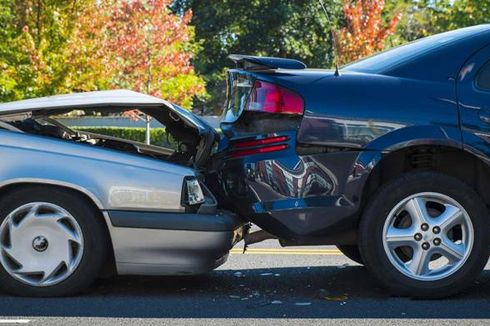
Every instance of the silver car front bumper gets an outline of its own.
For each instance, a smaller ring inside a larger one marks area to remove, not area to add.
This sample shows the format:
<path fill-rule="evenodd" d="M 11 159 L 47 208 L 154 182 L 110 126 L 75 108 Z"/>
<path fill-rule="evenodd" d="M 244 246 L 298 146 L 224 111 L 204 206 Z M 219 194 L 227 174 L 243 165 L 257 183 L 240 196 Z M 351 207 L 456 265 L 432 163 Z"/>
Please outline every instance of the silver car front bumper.
<path fill-rule="evenodd" d="M 104 215 L 108 223 L 114 251 L 117 273 L 121 275 L 184 275 L 205 273 L 223 264 L 226 260 L 230 249 L 243 238 L 244 223 L 234 215 L 229 213 L 205 214 L 165 213 L 122 211 L 105 211 Z"/>

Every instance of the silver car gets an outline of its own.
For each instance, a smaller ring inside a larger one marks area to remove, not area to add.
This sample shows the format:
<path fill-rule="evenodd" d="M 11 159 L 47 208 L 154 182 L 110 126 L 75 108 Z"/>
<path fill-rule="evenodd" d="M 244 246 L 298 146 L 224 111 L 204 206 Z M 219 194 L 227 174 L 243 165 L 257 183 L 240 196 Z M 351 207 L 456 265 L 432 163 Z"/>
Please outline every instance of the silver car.
<path fill-rule="evenodd" d="M 215 131 L 197 117 L 177 106 L 161 99 L 130 91 L 121 90 L 64 95 L 0 104 L 0 287 L 13 294 L 27 296 L 57 296 L 73 294 L 85 289 L 100 275 L 114 270 L 119 274 L 155 275 L 198 274 L 214 269 L 225 261 L 232 246 L 243 237 L 244 223 L 232 214 L 218 211 L 216 199 L 200 180 L 199 172 L 205 165 L 217 136 Z M 117 114 L 134 109 L 153 117 L 164 126 L 173 146 L 157 146 L 91 133 L 72 130 L 58 121 L 55 117 L 74 111 L 102 114 Z"/>

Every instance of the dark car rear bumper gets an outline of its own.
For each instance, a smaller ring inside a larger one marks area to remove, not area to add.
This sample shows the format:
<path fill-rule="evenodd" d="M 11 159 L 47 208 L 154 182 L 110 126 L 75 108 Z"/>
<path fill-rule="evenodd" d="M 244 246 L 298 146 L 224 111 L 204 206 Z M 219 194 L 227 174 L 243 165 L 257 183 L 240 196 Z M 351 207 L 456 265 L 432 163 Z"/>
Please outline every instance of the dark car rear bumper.
<path fill-rule="evenodd" d="M 289 148 L 281 152 L 252 155 L 241 158 L 224 157 L 217 163 L 216 174 L 207 176 L 210 184 L 222 205 L 258 225 L 265 230 L 283 239 L 300 242 L 305 241 L 316 243 L 340 242 L 331 237 L 356 229 L 360 204 L 361 187 L 356 185 L 359 180 L 352 179 L 352 170 L 360 151 L 343 151 L 302 155 L 296 153 L 295 134 L 285 133 L 290 139 Z M 349 243 L 354 241 L 351 237 L 344 240 Z"/>

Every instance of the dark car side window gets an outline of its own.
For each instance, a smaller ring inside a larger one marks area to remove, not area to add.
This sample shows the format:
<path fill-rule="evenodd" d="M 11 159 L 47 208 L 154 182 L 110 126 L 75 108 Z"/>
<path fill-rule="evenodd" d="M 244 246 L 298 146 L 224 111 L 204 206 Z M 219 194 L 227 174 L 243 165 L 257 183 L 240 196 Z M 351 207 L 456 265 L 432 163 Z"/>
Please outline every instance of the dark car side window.
<path fill-rule="evenodd" d="M 477 75 L 476 80 L 476 86 L 481 89 L 483 90 L 490 91 L 490 61 L 487 61 L 480 70 Z"/>

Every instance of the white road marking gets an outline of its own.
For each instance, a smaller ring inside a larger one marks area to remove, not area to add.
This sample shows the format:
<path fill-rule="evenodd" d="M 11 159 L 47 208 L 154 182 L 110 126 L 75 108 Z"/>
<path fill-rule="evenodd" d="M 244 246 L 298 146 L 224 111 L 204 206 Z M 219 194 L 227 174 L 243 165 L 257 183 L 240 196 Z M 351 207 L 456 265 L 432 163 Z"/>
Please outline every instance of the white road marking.
<path fill-rule="evenodd" d="M 245 253 L 249 255 L 321 255 L 340 256 L 343 254 L 339 250 L 335 249 L 309 249 L 287 248 L 248 248 Z M 234 248 L 229 252 L 233 255 L 243 254 L 243 249 L 238 248 Z"/>
<path fill-rule="evenodd" d="M 0 324 L 26 324 L 31 322 L 31 320 L 25 319 L 0 319 Z"/>

